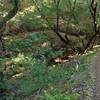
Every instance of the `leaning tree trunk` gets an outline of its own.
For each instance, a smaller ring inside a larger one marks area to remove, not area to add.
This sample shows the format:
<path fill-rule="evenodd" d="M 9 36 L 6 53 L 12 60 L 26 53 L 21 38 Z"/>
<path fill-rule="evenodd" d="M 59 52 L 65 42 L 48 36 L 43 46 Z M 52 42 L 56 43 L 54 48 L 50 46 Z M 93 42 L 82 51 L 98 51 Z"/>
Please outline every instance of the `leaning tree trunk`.
<path fill-rule="evenodd" d="M 90 10 L 91 16 L 92 14 L 94 28 L 94 35 L 91 36 L 83 51 L 81 52 L 84 53 L 89 47 L 91 49 L 93 46 L 96 40 L 97 36 L 99 33 L 99 29 L 97 23 L 97 17 L 96 19 L 97 15 L 97 5 L 98 7 L 96 0 L 91 0 L 91 4 L 89 8 Z"/>
<path fill-rule="evenodd" d="M 3 40 L 3 33 L 5 30 L 7 21 L 8 21 L 15 16 L 18 10 L 19 6 L 19 0 L 12 0 L 12 2 L 11 2 L 13 6 L 13 7 L 8 13 L 1 21 L 0 19 L 0 56 L 4 54 L 3 53 L 5 52 L 5 46 Z"/>

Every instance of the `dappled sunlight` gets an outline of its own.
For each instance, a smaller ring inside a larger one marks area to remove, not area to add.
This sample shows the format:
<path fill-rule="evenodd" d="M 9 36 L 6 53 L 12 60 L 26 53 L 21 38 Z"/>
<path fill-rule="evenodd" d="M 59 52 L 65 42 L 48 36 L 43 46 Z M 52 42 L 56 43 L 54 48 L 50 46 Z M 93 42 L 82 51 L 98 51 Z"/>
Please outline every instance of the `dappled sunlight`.
<path fill-rule="evenodd" d="M 100 45 L 96 45 L 94 46 L 92 47 L 94 48 L 100 48 Z"/>
<path fill-rule="evenodd" d="M 99 20 L 99 7 L 98 0 L 89 0 L 87 5 L 86 0 L 71 0 L 5 0 L 0 0 L 0 14 L 0 100 L 41 100 L 82 100 L 80 99 L 88 100 L 92 100 L 91 97 L 94 100 L 95 81 L 94 64 L 94 59 L 98 54 L 96 53 L 100 52 L 99 33 L 100 29 Z M 1 6 L 5 4 L 5 6 Z"/>
<path fill-rule="evenodd" d="M 35 11 L 35 6 L 31 6 L 29 7 L 24 9 L 24 12 L 28 12 L 26 11 L 30 12 L 28 11 L 33 12 Z"/>
<path fill-rule="evenodd" d="M 95 45 L 94 47 L 93 45 L 93 50 L 96 51 L 100 51 L 100 45 Z"/>
<path fill-rule="evenodd" d="M 67 59 L 63 60 L 62 58 L 58 58 L 54 59 L 55 63 L 63 63 L 69 61 L 68 59 L 66 60 Z"/>
<path fill-rule="evenodd" d="M 86 56 L 89 55 L 97 53 L 95 52 L 100 52 L 100 45 L 94 45 L 92 50 L 87 51 L 86 50 L 84 54 L 82 54 L 82 56 Z"/>
<path fill-rule="evenodd" d="M 44 43 L 40 45 L 44 48 L 45 48 L 49 46 L 49 43 L 48 42 L 44 42 Z"/>
<path fill-rule="evenodd" d="M 19 53 L 17 57 L 14 59 L 12 60 L 16 63 L 21 62 L 23 59 L 24 61 L 24 55 Z"/>
<path fill-rule="evenodd" d="M 30 12 L 34 13 L 35 9 L 35 7 L 33 6 L 31 6 L 26 8 L 22 11 L 24 12 L 19 12 L 15 15 L 17 16 L 13 18 L 12 17 L 12 21 L 16 20 L 16 17 L 20 16 L 22 17 L 25 16 L 26 12 Z"/>
<path fill-rule="evenodd" d="M 14 41 L 15 39 L 16 38 L 11 36 L 7 36 L 3 38 L 7 41 L 9 42 L 7 43 L 10 43 Z"/>

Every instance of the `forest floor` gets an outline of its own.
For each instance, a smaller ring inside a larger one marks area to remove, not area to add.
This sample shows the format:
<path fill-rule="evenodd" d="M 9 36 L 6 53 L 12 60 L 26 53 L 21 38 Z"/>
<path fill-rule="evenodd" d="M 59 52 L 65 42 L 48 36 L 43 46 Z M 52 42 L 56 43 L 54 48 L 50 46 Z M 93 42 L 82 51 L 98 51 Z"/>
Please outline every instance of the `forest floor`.
<path fill-rule="evenodd" d="M 95 60 L 95 69 L 96 81 L 96 100 L 99 100 L 100 98 L 100 54 L 98 54 Z"/>
<path fill-rule="evenodd" d="M 96 56 L 100 50 L 100 45 L 99 47 L 95 47 L 93 51 L 89 51 L 85 54 L 83 55 L 78 55 L 74 54 L 70 51 L 71 50 L 67 51 L 61 46 L 63 46 L 58 39 L 51 35 L 51 37 L 45 34 L 40 32 L 32 32 L 34 33 L 29 33 L 23 34 L 25 33 L 19 33 L 18 35 L 5 37 L 7 49 L 9 51 L 10 55 L 8 58 L 4 57 L 0 59 L 0 71 L 3 71 L 5 76 L 4 75 L 6 87 L 10 92 L 6 94 L 7 98 L 7 100 L 97 100 L 95 99 L 96 81 L 96 73 L 94 64 L 95 60 L 94 60 Z M 68 55 L 67 56 L 67 59 L 60 59 L 63 58 L 64 54 Z M 99 66 L 97 66 L 97 73 L 99 70 Z"/>

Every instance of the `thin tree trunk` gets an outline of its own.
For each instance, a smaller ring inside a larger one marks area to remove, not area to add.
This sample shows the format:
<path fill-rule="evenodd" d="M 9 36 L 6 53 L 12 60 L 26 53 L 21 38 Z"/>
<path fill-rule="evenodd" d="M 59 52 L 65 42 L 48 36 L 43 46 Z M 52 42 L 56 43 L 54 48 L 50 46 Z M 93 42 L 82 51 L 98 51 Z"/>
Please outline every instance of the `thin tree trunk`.
<path fill-rule="evenodd" d="M 57 0 L 56 7 L 56 16 L 57 14 L 56 23 L 56 31 L 55 32 L 62 42 L 63 41 L 66 45 L 67 43 L 67 42 L 59 33 L 59 8 L 60 0 Z"/>
<path fill-rule="evenodd" d="M 83 51 L 81 52 L 83 53 L 89 48 L 92 48 L 95 42 L 97 36 L 99 32 L 98 33 L 97 22 L 96 18 L 97 8 L 97 2 L 94 0 L 91 1 L 90 12 L 91 14 L 93 19 L 94 31 L 95 34 L 90 38 Z M 91 45 L 91 47 L 89 46 Z M 92 43 L 93 44 L 91 44 L 91 43 Z"/>

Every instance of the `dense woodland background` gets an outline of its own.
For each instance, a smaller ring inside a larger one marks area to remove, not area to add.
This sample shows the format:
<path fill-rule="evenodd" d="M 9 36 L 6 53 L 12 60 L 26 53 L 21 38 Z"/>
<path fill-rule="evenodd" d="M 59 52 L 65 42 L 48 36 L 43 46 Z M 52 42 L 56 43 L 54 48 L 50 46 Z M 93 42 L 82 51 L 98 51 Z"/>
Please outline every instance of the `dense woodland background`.
<path fill-rule="evenodd" d="M 93 59 L 100 50 L 100 0 L 0 0 L 0 100 L 93 100 L 93 89 L 95 84 L 94 80 L 92 76 L 94 76 L 93 71 L 94 71 L 93 66 Z M 93 74 L 91 77 L 91 73 Z"/>

